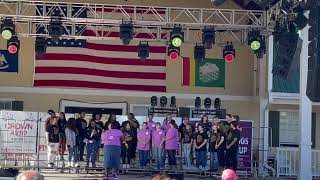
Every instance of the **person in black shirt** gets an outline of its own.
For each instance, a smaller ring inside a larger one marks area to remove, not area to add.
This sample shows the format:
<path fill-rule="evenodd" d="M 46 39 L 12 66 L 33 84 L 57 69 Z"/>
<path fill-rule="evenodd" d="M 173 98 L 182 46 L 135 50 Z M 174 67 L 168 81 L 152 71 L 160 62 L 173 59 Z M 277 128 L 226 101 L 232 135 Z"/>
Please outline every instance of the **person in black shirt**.
<path fill-rule="evenodd" d="M 133 133 L 132 146 L 131 156 L 135 161 L 136 156 L 137 142 L 138 142 L 137 135 L 137 131 L 139 128 L 139 123 L 135 118 L 134 114 L 133 113 L 129 113 L 128 116 L 128 120 L 123 122 L 121 126 L 124 129 L 125 128 L 127 123 L 131 123 L 130 124 L 132 128 Z"/>
<path fill-rule="evenodd" d="M 58 124 L 60 131 L 60 137 L 59 141 L 60 139 L 59 145 L 60 143 L 59 148 L 59 152 L 60 160 L 64 160 L 64 153 L 66 149 L 66 138 L 65 131 L 67 123 L 66 116 L 65 118 L 65 114 L 64 112 L 60 112 L 59 117 Z"/>
<path fill-rule="evenodd" d="M 210 162 L 211 166 L 210 167 L 212 171 L 217 171 L 219 166 L 219 165 L 223 167 L 223 163 L 222 161 L 224 157 L 224 136 L 221 132 L 217 125 L 213 125 L 212 128 L 212 130 L 210 132 L 210 142 L 209 146 L 210 152 Z"/>
<path fill-rule="evenodd" d="M 124 136 L 124 140 L 123 140 L 121 148 L 122 152 L 122 158 L 123 168 L 130 168 L 131 158 L 132 152 L 131 154 L 132 148 L 132 144 L 134 133 L 133 131 L 130 123 L 127 123 L 125 129 L 123 131 Z"/>
<path fill-rule="evenodd" d="M 98 127 L 96 122 L 93 118 L 90 122 L 88 127 L 86 131 L 86 138 L 85 140 L 87 144 L 87 167 L 89 166 L 89 162 L 93 163 L 92 164 L 92 167 L 95 168 L 96 166 L 96 159 L 97 151 L 99 148 L 101 140 L 102 129 Z"/>
<path fill-rule="evenodd" d="M 226 164 L 227 168 L 231 168 L 235 171 L 237 170 L 237 166 L 238 164 L 237 159 L 238 149 L 240 138 L 240 131 L 241 130 L 237 129 L 238 123 L 234 121 L 232 122 L 231 123 L 231 128 L 230 132 L 227 137 L 226 142 L 226 158 L 227 156 Z"/>
<path fill-rule="evenodd" d="M 193 136 L 192 138 L 193 132 L 192 125 L 190 124 L 186 124 L 182 129 L 181 137 L 183 138 L 181 139 L 182 145 L 183 155 L 187 168 L 189 168 L 191 164 L 190 156 L 190 152 L 192 148 L 192 144 Z"/>
<path fill-rule="evenodd" d="M 104 129 L 107 130 L 108 130 L 109 123 L 110 124 L 114 124 L 115 129 L 120 129 L 121 128 L 120 124 L 116 119 L 116 115 L 114 114 L 110 114 L 108 120 L 105 124 Z"/>
<path fill-rule="evenodd" d="M 91 120 L 94 120 L 96 123 L 96 128 L 97 128 L 102 132 L 104 128 L 103 122 L 101 122 L 102 114 L 98 114 L 94 113 L 92 116 Z M 96 152 L 96 161 L 99 161 L 100 157 L 100 148 L 104 146 L 101 145 L 101 138 L 99 142 L 96 142 L 100 145 L 99 146 Z"/>
<path fill-rule="evenodd" d="M 80 161 L 84 161 L 83 154 L 84 156 L 84 149 L 86 145 L 86 143 L 84 142 L 86 131 L 87 125 L 87 121 L 84 119 L 86 114 L 84 113 L 86 112 L 82 112 L 81 111 L 80 116 L 76 121 L 76 127 L 78 132 L 77 133 L 76 140 L 77 138 L 78 154 L 78 160 Z"/>
<path fill-rule="evenodd" d="M 204 129 L 201 125 L 198 125 L 198 131 L 194 136 L 194 140 L 193 140 L 196 153 L 196 160 L 197 158 L 196 164 L 198 168 L 202 171 L 206 171 L 205 170 L 207 162 L 207 148 L 208 136 Z"/>
<path fill-rule="evenodd" d="M 55 117 L 51 119 L 47 125 L 46 130 L 46 141 L 48 152 L 48 167 L 53 167 L 54 165 L 55 160 L 59 150 L 59 134 L 60 130 L 58 125 L 58 121 L 57 117 Z"/>

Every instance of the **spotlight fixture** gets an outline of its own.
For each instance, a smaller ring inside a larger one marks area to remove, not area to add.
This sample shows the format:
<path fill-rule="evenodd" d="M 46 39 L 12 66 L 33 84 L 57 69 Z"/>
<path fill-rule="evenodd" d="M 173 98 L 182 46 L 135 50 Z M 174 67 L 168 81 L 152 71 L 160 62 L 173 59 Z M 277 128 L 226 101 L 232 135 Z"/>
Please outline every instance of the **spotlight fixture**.
<path fill-rule="evenodd" d="M 204 48 L 209 49 L 211 49 L 213 45 L 214 43 L 215 45 L 215 31 L 214 27 L 206 27 L 208 26 L 204 27 L 203 31 L 202 32 L 202 42 L 204 46 Z"/>
<path fill-rule="evenodd" d="M 2 19 L 1 30 L 1 35 L 4 39 L 8 40 L 12 38 L 12 37 L 15 33 L 15 26 L 11 18 L 4 18 Z"/>
<path fill-rule="evenodd" d="M 139 56 L 140 60 L 144 61 L 145 60 L 149 57 L 149 53 L 150 47 L 148 43 L 149 42 L 140 42 L 138 46 L 138 58 Z"/>
<path fill-rule="evenodd" d="M 174 27 L 172 31 L 170 33 L 170 40 L 171 44 L 175 47 L 180 47 L 184 41 L 184 32 L 183 32 L 181 27 Z"/>
<path fill-rule="evenodd" d="M 206 99 L 205 97 L 204 104 L 205 108 L 208 109 L 211 107 L 212 102 L 211 98 L 207 97 Z"/>
<path fill-rule="evenodd" d="M 152 107 L 156 107 L 157 105 L 157 100 L 158 102 L 157 97 L 158 96 L 152 96 L 150 102 Z"/>
<path fill-rule="evenodd" d="M 47 45 L 47 41 L 45 37 L 37 37 L 35 41 L 35 51 L 37 55 L 43 55 L 46 51 Z"/>
<path fill-rule="evenodd" d="M 165 107 L 167 104 L 167 97 L 166 96 L 162 96 L 160 99 L 160 105 L 161 107 Z"/>
<path fill-rule="evenodd" d="M 20 47 L 20 42 L 17 36 L 15 35 L 13 36 L 12 37 L 12 38 L 7 41 L 7 48 L 8 52 L 12 54 L 16 54 L 18 51 Z"/>
<path fill-rule="evenodd" d="M 300 4 L 296 9 L 295 7 L 295 12 L 297 12 L 295 20 L 293 22 L 296 27 L 300 30 L 302 30 L 308 23 L 308 18 L 304 15 L 304 11 L 302 7 L 301 6 Z"/>
<path fill-rule="evenodd" d="M 171 61 L 172 60 L 174 61 L 177 60 L 180 55 L 180 48 L 178 47 L 174 47 L 171 43 L 168 47 L 168 55 Z"/>
<path fill-rule="evenodd" d="M 252 50 L 253 50 L 257 57 L 258 58 L 262 58 L 265 53 L 266 45 L 264 37 L 260 33 L 260 31 L 255 30 L 248 33 L 248 44 Z"/>
<path fill-rule="evenodd" d="M 223 56 L 226 62 L 233 62 L 235 57 L 235 50 L 231 42 L 230 45 L 227 41 L 227 45 L 224 47 L 223 52 Z"/>
<path fill-rule="evenodd" d="M 196 97 L 195 102 L 195 108 L 197 108 L 197 109 L 201 107 L 201 98 L 200 97 Z"/>
<path fill-rule="evenodd" d="M 59 37 L 63 35 L 63 28 L 61 18 L 57 17 L 51 17 L 51 20 L 48 28 L 49 34 L 52 38 L 53 41 L 57 41 Z"/>
<path fill-rule="evenodd" d="M 197 44 L 194 48 L 194 58 L 197 62 L 201 62 L 205 57 L 205 47 L 203 45 L 199 45 Z"/>
<path fill-rule="evenodd" d="M 133 26 L 132 21 L 123 21 L 121 25 L 120 26 L 120 39 L 122 40 L 124 45 L 128 45 L 133 38 Z"/>
<path fill-rule="evenodd" d="M 176 106 L 176 97 L 175 96 L 171 96 L 171 98 L 170 107 L 175 108 Z"/>
<path fill-rule="evenodd" d="M 221 107 L 221 99 L 219 98 L 215 98 L 214 105 L 215 110 L 216 109 L 220 109 Z"/>

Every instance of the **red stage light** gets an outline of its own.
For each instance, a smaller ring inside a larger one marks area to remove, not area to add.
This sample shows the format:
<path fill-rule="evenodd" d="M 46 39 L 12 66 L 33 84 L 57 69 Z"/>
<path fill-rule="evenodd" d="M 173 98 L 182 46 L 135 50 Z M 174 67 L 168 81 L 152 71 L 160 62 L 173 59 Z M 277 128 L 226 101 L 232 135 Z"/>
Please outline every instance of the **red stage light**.
<path fill-rule="evenodd" d="M 171 54 L 168 56 L 170 56 L 170 60 L 177 60 L 179 56 L 179 54 L 177 52 L 173 51 L 169 53 Z"/>
<path fill-rule="evenodd" d="M 226 54 L 225 59 L 226 62 L 233 62 L 234 60 L 234 55 L 232 54 Z"/>
<path fill-rule="evenodd" d="M 17 53 L 18 49 L 16 45 L 12 44 L 8 46 L 8 49 L 9 53 L 13 54 Z"/>

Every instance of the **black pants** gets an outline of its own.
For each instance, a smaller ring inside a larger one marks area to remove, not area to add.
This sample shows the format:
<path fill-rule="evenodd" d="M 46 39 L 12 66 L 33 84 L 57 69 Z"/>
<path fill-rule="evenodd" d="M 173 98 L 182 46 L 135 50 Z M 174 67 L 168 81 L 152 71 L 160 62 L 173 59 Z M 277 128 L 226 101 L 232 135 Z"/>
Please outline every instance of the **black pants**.
<path fill-rule="evenodd" d="M 130 151 L 131 157 L 131 158 L 135 159 L 136 157 L 137 143 L 137 139 L 133 139 L 132 142 L 131 146 L 132 144 L 132 150 Z"/>
<path fill-rule="evenodd" d="M 128 144 L 128 147 L 127 147 L 123 144 L 122 143 L 121 149 L 122 163 L 125 164 L 130 164 L 131 162 L 131 157 L 132 145 Z"/>
<path fill-rule="evenodd" d="M 78 151 L 78 160 L 83 160 L 84 152 L 84 150 L 86 145 L 83 141 L 84 139 L 85 138 L 81 136 L 77 136 Z"/>
<path fill-rule="evenodd" d="M 226 150 L 226 155 L 225 160 L 226 158 L 226 164 L 225 164 L 227 168 L 230 168 L 234 170 L 235 172 L 237 169 L 237 163 L 238 165 L 237 158 L 238 148 L 233 147 L 231 148 Z"/>
<path fill-rule="evenodd" d="M 224 149 L 220 148 L 218 150 L 217 148 L 217 153 L 219 165 L 221 167 L 225 167 L 225 153 Z"/>
<path fill-rule="evenodd" d="M 168 164 L 171 166 L 172 165 L 176 166 L 177 165 L 176 158 L 176 150 L 167 150 L 168 156 Z"/>

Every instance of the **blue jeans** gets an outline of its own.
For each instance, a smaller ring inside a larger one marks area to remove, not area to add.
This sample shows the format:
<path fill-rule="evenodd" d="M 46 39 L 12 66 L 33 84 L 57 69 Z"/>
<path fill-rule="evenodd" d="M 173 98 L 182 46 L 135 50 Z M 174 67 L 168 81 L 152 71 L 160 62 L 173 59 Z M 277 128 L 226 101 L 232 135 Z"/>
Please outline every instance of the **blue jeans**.
<path fill-rule="evenodd" d="M 176 166 L 177 165 L 176 160 L 176 150 L 167 150 L 168 156 L 168 160 L 169 166 L 173 166 L 172 165 Z"/>
<path fill-rule="evenodd" d="M 199 168 L 201 165 L 204 169 L 206 167 L 207 163 L 207 151 L 196 151 L 196 157 L 197 161 L 196 162 L 196 166 Z"/>
<path fill-rule="evenodd" d="M 96 161 L 96 157 L 97 151 L 99 147 L 100 144 L 97 142 L 93 142 L 95 143 L 88 143 L 87 146 L 87 163 L 92 162 L 90 163 L 95 163 Z"/>
<path fill-rule="evenodd" d="M 153 153 L 153 157 L 155 158 L 156 165 L 158 170 L 159 169 L 164 168 L 163 159 L 164 153 L 164 149 L 162 148 L 154 148 L 153 151 L 154 155 Z"/>
<path fill-rule="evenodd" d="M 74 163 L 78 161 L 78 150 L 77 146 L 75 146 L 71 148 L 68 148 L 68 161 L 70 162 L 74 162 Z"/>
<path fill-rule="evenodd" d="M 149 158 L 149 150 L 139 150 L 139 154 L 140 166 L 143 167 L 147 166 Z"/>
<path fill-rule="evenodd" d="M 191 163 L 190 160 L 190 150 L 191 152 L 190 144 L 183 144 L 182 149 L 183 147 L 183 157 L 186 164 L 186 166 L 188 166 L 189 167 Z"/>
<path fill-rule="evenodd" d="M 116 145 L 104 145 L 104 168 L 108 168 L 119 169 L 120 167 L 121 149 L 121 147 Z"/>
<path fill-rule="evenodd" d="M 217 152 L 210 152 L 210 157 L 211 155 L 210 162 L 210 166 L 211 170 L 218 170 L 219 165 Z"/>

